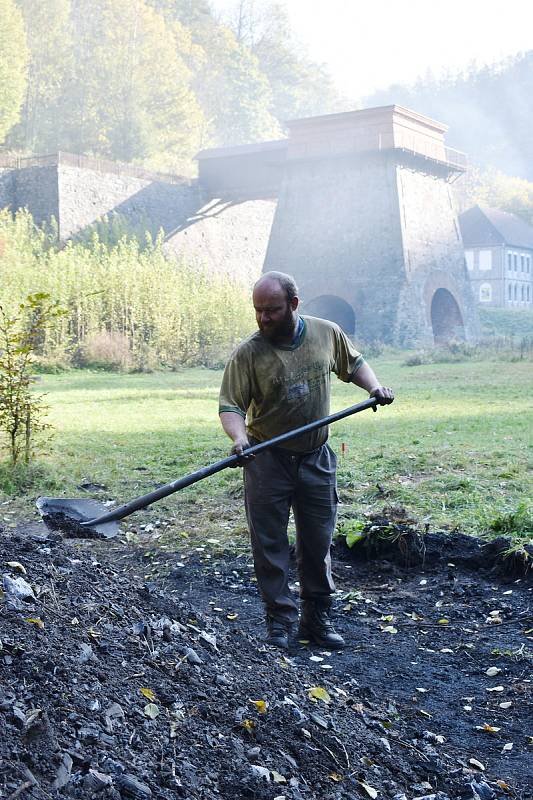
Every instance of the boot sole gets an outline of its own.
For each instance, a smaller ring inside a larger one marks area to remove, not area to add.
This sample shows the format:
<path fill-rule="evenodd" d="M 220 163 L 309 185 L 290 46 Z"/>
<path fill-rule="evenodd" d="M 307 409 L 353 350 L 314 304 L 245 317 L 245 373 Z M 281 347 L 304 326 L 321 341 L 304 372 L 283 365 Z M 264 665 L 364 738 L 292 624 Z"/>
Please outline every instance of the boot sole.
<path fill-rule="evenodd" d="M 305 641 L 328 650 L 340 650 L 345 649 L 346 645 L 345 641 L 335 643 L 321 639 L 308 631 L 303 630 L 299 630 L 297 636 L 298 641 Z"/>

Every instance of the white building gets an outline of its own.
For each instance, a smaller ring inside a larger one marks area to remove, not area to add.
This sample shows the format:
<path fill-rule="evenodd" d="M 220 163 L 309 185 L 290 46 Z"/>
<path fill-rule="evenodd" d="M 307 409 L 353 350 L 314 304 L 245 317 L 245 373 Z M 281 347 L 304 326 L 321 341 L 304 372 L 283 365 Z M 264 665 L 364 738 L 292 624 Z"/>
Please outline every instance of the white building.
<path fill-rule="evenodd" d="M 515 309 L 533 309 L 533 228 L 516 215 L 493 208 L 474 206 L 458 216 L 465 250 L 465 259 L 475 296 L 479 305 Z"/>

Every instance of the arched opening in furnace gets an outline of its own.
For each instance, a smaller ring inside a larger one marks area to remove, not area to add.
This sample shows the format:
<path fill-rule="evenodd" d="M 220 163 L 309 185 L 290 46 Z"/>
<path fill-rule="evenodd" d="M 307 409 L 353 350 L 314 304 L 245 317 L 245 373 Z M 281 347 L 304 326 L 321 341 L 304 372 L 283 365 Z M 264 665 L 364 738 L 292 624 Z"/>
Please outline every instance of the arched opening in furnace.
<path fill-rule="evenodd" d="M 431 303 L 431 320 L 434 339 L 435 344 L 444 344 L 453 340 L 465 340 L 464 324 L 460 309 L 453 295 L 447 289 L 439 288 L 433 296 Z"/>
<path fill-rule="evenodd" d="M 303 308 L 303 313 L 312 316 L 318 317 L 332 321 L 338 324 L 347 335 L 352 336 L 355 334 L 355 328 L 356 322 L 354 310 L 351 305 L 339 297 L 332 295 L 323 295 L 310 300 Z"/>

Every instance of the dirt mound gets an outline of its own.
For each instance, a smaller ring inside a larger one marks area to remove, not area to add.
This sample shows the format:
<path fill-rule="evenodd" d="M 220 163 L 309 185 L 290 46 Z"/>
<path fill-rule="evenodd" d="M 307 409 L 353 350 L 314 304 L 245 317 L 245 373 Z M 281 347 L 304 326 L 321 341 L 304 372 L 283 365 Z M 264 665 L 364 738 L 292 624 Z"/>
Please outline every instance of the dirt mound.
<path fill-rule="evenodd" d="M 365 797 L 444 800 L 531 797 L 528 775 L 531 712 L 529 590 L 523 581 L 495 585 L 494 578 L 453 566 L 407 570 L 391 561 L 335 562 L 339 627 L 349 644 L 343 653 L 314 652 L 295 641 L 288 656 L 262 645 L 262 615 L 250 564 L 246 559 L 195 553 L 158 556 L 154 565 L 146 554 L 123 543 L 67 542 L 38 526 L 23 526 L 15 533 L 0 532 L 0 570 L 5 577 L 0 614 L 0 798 L 137 798 L 296 800 L 311 798 L 330 800 Z"/>

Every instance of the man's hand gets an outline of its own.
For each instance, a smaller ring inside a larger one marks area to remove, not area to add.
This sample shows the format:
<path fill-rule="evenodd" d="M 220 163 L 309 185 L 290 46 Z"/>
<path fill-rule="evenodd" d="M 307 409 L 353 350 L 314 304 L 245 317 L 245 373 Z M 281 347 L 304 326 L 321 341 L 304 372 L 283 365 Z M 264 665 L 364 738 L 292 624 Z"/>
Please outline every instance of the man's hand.
<path fill-rule="evenodd" d="M 379 405 L 387 405 L 392 403 L 394 399 L 394 394 L 392 389 L 385 387 L 379 386 L 370 392 L 370 397 L 374 397 L 377 401 Z"/>
<path fill-rule="evenodd" d="M 251 461 L 255 457 L 252 455 L 242 456 L 243 451 L 249 448 L 250 444 L 246 436 L 235 439 L 230 453 L 240 456 L 239 460 L 237 462 L 234 466 L 236 467 L 240 467 L 244 466 L 247 462 Z"/>
<path fill-rule="evenodd" d="M 221 423 L 226 434 L 234 441 L 231 450 L 231 454 L 241 456 L 234 466 L 243 466 L 249 461 L 254 458 L 254 455 L 242 457 L 242 452 L 250 446 L 246 431 L 245 420 L 240 414 L 232 412 L 221 412 L 220 417 Z"/>

